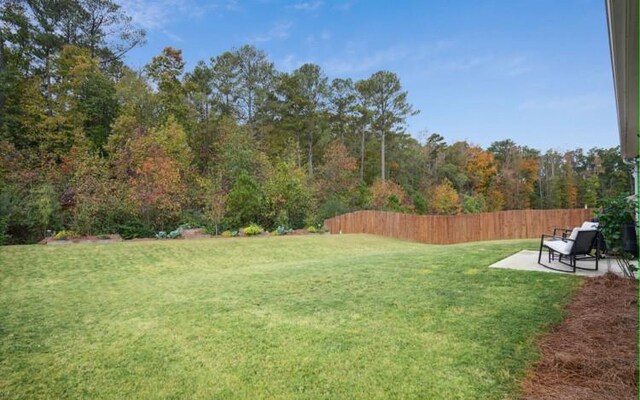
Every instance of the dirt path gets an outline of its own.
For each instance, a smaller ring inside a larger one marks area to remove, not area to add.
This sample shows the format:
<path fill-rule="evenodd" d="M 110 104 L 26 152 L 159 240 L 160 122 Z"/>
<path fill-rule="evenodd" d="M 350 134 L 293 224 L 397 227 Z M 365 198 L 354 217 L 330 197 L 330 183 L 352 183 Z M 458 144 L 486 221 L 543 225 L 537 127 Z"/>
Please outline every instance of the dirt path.
<path fill-rule="evenodd" d="M 586 399 L 593 400 L 602 399 L 621 400 L 638 398 L 638 281 L 619 278 L 611 273 L 601 277 L 586 279 L 579 293 L 568 307 L 567 319 L 540 340 L 539 345 L 542 357 L 523 383 L 525 399 Z"/>

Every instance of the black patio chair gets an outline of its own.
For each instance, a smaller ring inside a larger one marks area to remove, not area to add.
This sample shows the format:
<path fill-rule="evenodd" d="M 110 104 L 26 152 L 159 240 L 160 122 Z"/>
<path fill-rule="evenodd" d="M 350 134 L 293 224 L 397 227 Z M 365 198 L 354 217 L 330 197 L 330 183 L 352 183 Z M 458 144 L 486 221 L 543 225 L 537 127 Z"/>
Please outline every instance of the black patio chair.
<path fill-rule="evenodd" d="M 575 228 L 569 237 L 543 234 L 541 238 L 538 260 L 538 264 L 555 271 L 576 273 L 576 269 L 598 271 L 598 261 L 600 258 L 599 233 L 597 229 L 583 229 Z M 548 250 L 548 263 L 555 259 L 557 253 L 559 262 L 572 268 L 572 270 L 561 269 L 546 265 L 541 262 L 544 247 Z M 587 268 L 578 266 L 577 263 L 585 260 L 595 260 L 595 268 Z"/>

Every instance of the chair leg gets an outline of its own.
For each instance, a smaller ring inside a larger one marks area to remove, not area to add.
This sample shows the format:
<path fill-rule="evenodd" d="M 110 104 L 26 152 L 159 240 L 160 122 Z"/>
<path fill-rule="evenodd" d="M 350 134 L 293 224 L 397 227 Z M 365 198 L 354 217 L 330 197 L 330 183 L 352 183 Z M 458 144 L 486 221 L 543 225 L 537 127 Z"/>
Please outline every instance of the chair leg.
<path fill-rule="evenodd" d="M 542 239 L 541 242 L 539 250 L 538 260 L 538 264 L 540 264 L 541 259 L 541 255 L 543 250 Z"/>

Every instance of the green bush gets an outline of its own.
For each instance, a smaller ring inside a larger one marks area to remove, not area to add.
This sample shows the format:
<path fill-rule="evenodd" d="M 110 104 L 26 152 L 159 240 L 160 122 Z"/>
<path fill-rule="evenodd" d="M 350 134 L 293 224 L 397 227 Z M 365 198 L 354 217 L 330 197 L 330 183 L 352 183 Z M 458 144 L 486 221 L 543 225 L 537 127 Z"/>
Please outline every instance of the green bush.
<path fill-rule="evenodd" d="M 416 192 L 412 197 L 412 201 L 414 206 L 415 212 L 420 215 L 426 215 L 428 211 L 428 208 L 427 203 L 424 197 L 421 193 Z"/>
<path fill-rule="evenodd" d="M 81 237 L 81 235 L 75 231 L 71 230 L 61 230 L 54 235 L 54 239 L 59 240 L 63 240 L 76 239 Z"/>
<path fill-rule="evenodd" d="M 486 202 L 484 196 L 481 194 L 471 196 L 464 196 L 462 203 L 463 211 L 466 214 L 474 214 L 483 212 L 486 208 Z"/>
<path fill-rule="evenodd" d="M 258 235 L 264 232 L 263 228 L 256 224 L 250 224 L 250 225 L 246 227 L 243 229 L 243 233 L 248 236 L 251 236 Z"/>
<path fill-rule="evenodd" d="M 182 236 L 184 229 L 189 229 L 189 225 L 187 224 L 182 224 L 184 225 L 180 225 L 177 229 L 170 232 L 161 231 L 155 234 L 156 239 L 175 239 Z"/>
<path fill-rule="evenodd" d="M 265 208 L 265 199 L 261 189 L 257 181 L 247 174 L 241 174 L 238 178 L 234 186 L 228 196 L 226 206 L 226 223 L 230 226 L 245 226 L 251 223 L 262 221 Z"/>
<path fill-rule="evenodd" d="M 178 227 L 177 229 L 168 233 L 168 238 L 173 239 L 177 238 L 182 236 L 183 230 L 183 228 L 182 227 Z"/>
<path fill-rule="evenodd" d="M 395 212 L 402 212 L 402 213 L 406 212 L 406 211 L 405 207 L 401 204 L 400 200 L 397 195 L 393 194 L 390 194 L 387 199 L 387 204 L 385 208 L 387 210 Z"/>
<path fill-rule="evenodd" d="M 238 231 L 224 230 L 221 235 L 224 237 L 235 237 L 239 235 Z"/>
<path fill-rule="evenodd" d="M 313 188 L 308 181 L 306 173 L 300 168 L 292 164 L 281 162 L 276 165 L 273 173 L 266 182 L 265 186 L 266 202 L 265 223 L 271 227 L 280 225 L 283 226 L 290 226 L 296 228 L 304 226 L 306 217 L 312 212 L 314 207 L 313 192 Z"/>
<path fill-rule="evenodd" d="M 122 238 L 127 240 L 135 238 L 139 238 L 154 237 L 154 232 L 152 228 L 144 224 L 138 220 L 135 219 L 116 225 L 116 231 Z"/>
<path fill-rule="evenodd" d="M 314 226 L 310 226 L 305 229 L 310 233 L 317 233 L 319 232 L 318 228 L 317 228 Z"/>
<path fill-rule="evenodd" d="M 278 226 L 275 230 L 271 232 L 272 235 L 277 236 L 285 235 L 293 232 L 293 229 L 289 229 L 284 227 L 285 226 Z"/>
<path fill-rule="evenodd" d="M 8 218 L 4 217 L 0 217 L 0 245 L 8 244 L 10 237 L 11 236 L 7 233 L 8 229 Z"/>
<path fill-rule="evenodd" d="M 60 207 L 58 199 L 59 195 L 51 184 L 24 185 L 4 183 L 0 179 L 0 244 L 16 244 L 35 243 L 44 238 L 47 229 L 62 229 Z"/>
<path fill-rule="evenodd" d="M 599 223 L 599 228 L 610 251 L 615 253 L 619 253 L 624 249 L 623 242 L 623 227 L 634 224 L 634 218 L 635 202 L 628 201 L 626 193 L 618 196 L 606 199 L 602 203 L 601 211 L 596 213 L 596 217 Z"/>
<path fill-rule="evenodd" d="M 318 209 L 316 221 L 314 221 L 316 224 L 323 223 L 326 219 L 334 217 L 338 215 L 345 214 L 352 210 L 343 202 L 339 198 L 331 197 L 324 203 Z"/>

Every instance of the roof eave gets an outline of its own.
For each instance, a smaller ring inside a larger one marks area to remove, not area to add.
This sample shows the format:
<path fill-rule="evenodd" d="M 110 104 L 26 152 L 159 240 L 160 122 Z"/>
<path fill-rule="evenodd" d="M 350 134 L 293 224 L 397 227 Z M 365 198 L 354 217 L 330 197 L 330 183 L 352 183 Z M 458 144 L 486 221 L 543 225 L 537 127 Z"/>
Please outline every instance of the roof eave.
<path fill-rule="evenodd" d="M 638 157 L 638 30 L 638 1 L 612 0 L 605 0 L 613 76 L 615 92 L 621 150 L 622 156 L 626 159 L 633 159 Z"/>

